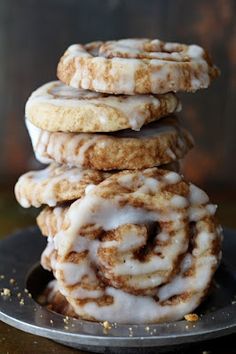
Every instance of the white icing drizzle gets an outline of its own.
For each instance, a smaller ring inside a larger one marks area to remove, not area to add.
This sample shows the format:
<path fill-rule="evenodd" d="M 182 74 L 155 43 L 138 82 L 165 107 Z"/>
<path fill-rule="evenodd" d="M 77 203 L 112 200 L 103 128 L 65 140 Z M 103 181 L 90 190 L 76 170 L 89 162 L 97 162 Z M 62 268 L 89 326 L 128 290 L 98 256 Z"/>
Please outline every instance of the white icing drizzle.
<path fill-rule="evenodd" d="M 71 262 L 66 262 L 62 264 L 57 264 L 56 271 L 61 270 L 63 271 L 63 276 L 65 279 L 65 284 L 69 286 L 74 285 L 81 282 L 83 277 L 88 275 L 88 271 L 89 267 L 87 263 L 87 259 L 83 262 L 78 263 L 80 264 L 75 264 Z M 90 270 L 89 275 L 91 275 L 91 271 Z"/>
<path fill-rule="evenodd" d="M 204 60 L 204 50 L 200 46 L 194 45 L 189 46 L 177 43 L 163 42 L 157 39 L 152 40 L 146 39 L 126 39 L 114 41 L 106 42 L 100 46 L 99 51 L 99 55 L 107 57 L 114 57 L 129 58 L 156 59 L 168 61 L 188 61 L 191 59 Z"/>
<path fill-rule="evenodd" d="M 52 266 L 52 255 L 55 250 L 54 240 L 52 236 L 48 236 L 47 241 L 48 242 L 46 247 L 41 256 L 41 264 L 46 270 L 50 271 L 53 269 Z"/>
<path fill-rule="evenodd" d="M 68 62 L 72 59 L 76 58 L 77 56 L 84 57 L 91 57 L 91 54 L 87 53 L 89 52 L 86 52 L 83 46 L 79 44 L 73 44 L 75 45 L 71 45 L 67 50 L 66 54 L 68 54 L 64 57 L 64 61 L 67 62 Z"/>
<path fill-rule="evenodd" d="M 95 185 L 96 184 L 90 184 L 86 186 L 85 191 L 85 195 L 87 195 L 90 191 L 94 189 Z"/>
<path fill-rule="evenodd" d="M 47 284 L 47 289 L 49 292 L 47 295 L 47 303 L 50 304 L 52 303 L 54 298 L 57 294 L 57 293 L 61 291 L 61 290 L 58 283 L 56 279 L 55 279 L 51 281 Z"/>
<path fill-rule="evenodd" d="M 75 239 L 79 236 L 77 231 L 84 226 L 91 224 L 97 225 L 97 228 L 101 227 L 106 231 L 111 230 L 128 223 L 132 223 L 143 224 L 141 223 L 156 221 L 157 217 L 156 213 L 143 210 L 143 208 L 135 208 L 128 205 L 120 209 L 119 202 L 119 198 L 108 200 L 102 198 L 95 195 L 93 190 L 85 196 L 87 198 L 82 198 L 71 205 L 68 213 L 68 217 L 71 222 L 71 227 L 67 232 L 69 236 L 65 238 L 64 233 L 59 233 L 54 237 L 58 245 L 58 251 L 61 256 L 65 255 L 70 250 Z"/>
<path fill-rule="evenodd" d="M 176 155 L 171 148 L 167 148 L 166 151 L 166 152 L 173 161 L 176 160 Z"/>
<path fill-rule="evenodd" d="M 48 144 L 49 140 L 50 134 L 49 132 L 43 131 L 39 128 L 38 128 L 34 125 L 28 120 L 26 119 L 25 121 L 27 129 L 29 133 L 34 151 L 36 156 L 37 160 L 41 162 L 41 163 L 48 164 L 53 161 L 48 157 L 46 157 L 44 153 Z"/>
<path fill-rule="evenodd" d="M 171 184 L 175 184 L 181 181 L 181 177 L 178 173 L 174 172 L 170 171 L 172 172 L 170 172 L 163 177 L 164 181 L 168 184 L 166 185 Z"/>
<path fill-rule="evenodd" d="M 184 313 L 189 313 L 197 301 L 195 296 L 188 302 L 181 302 L 173 308 L 173 305 L 160 306 L 152 297 L 146 296 L 136 296 L 114 288 L 108 287 L 106 290 L 106 295 L 112 296 L 114 302 L 109 306 L 100 306 L 95 302 L 90 302 L 85 305 L 82 311 L 85 313 L 89 313 L 94 314 L 98 320 L 101 319 L 107 319 L 108 321 L 120 323 L 149 323 L 154 322 L 158 319 L 160 321 L 171 320 L 176 320 L 182 318 Z"/>
<path fill-rule="evenodd" d="M 208 203 L 209 199 L 209 198 L 205 192 L 196 186 L 192 184 L 190 184 L 189 191 L 190 191 L 189 196 L 191 204 L 195 205 L 199 205 Z"/>

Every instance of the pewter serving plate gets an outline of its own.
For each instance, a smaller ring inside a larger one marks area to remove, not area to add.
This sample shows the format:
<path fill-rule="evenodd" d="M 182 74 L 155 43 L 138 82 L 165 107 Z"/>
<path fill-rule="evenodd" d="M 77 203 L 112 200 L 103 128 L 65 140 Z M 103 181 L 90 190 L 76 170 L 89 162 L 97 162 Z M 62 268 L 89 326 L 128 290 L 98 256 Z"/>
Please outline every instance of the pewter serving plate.
<path fill-rule="evenodd" d="M 4 239 L 0 244 L 0 289 L 9 288 L 11 296 L 0 296 L 0 319 L 10 325 L 27 332 L 41 336 L 46 337 L 74 348 L 104 353 L 140 353 L 144 351 L 150 353 L 155 350 L 155 353 L 165 351 L 169 350 L 174 346 L 186 345 L 191 342 L 195 342 L 213 338 L 236 332 L 236 259 L 235 255 L 236 245 L 236 231 L 226 229 L 224 233 L 223 256 L 222 263 L 215 276 L 215 285 L 211 294 L 205 302 L 196 312 L 201 315 L 200 320 L 196 322 L 179 321 L 166 324 L 148 325 L 115 325 L 105 334 L 102 324 L 70 318 L 67 322 L 64 317 L 41 306 L 34 300 L 42 291 L 51 277 L 50 273 L 43 270 L 39 265 L 40 255 L 46 244 L 46 239 L 41 236 L 38 228 L 29 228 L 21 231 Z M 29 289 L 32 296 L 25 292 L 25 288 Z"/>

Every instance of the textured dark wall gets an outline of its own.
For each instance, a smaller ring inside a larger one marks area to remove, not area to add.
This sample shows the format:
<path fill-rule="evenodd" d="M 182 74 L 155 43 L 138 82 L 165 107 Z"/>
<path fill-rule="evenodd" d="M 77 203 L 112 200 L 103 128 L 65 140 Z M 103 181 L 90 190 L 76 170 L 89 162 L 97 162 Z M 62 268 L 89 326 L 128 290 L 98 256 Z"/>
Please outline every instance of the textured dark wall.
<path fill-rule="evenodd" d="M 209 185 L 236 186 L 236 166 L 235 162 L 236 150 L 236 99 L 235 95 L 236 79 L 236 24 L 235 20 L 236 10 L 234 0 L 200 0 L 196 1 L 182 0 L 42 0 L 0 0 L 0 145 L 0 178 L 4 179 L 16 176 L 33 165 L 33 155 L 28 137 L 23 124 L 24 104 L 31 91 L 45 82 L 55 78 L 56 65 L 60 56 L 69 44 L 100 39 L 111 39 L 127 37 L 148 37 L 199 44 L 207 48 L 222 71 L 221 77 L 213 83 L 209 90 L 203 90 L 193 94 L 181 94 L 183 101 L 183 110 L 181 115 L 196 139 L 197 147 L 187 156 L 185 169 L 187 176 L 196 182 Z"/>

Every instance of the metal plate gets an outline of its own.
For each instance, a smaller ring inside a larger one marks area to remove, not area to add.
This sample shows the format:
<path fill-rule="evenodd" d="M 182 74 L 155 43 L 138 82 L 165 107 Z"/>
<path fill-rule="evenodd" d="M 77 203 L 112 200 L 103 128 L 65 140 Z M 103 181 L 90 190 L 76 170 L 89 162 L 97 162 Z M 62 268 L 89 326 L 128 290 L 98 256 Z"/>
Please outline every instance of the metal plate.
<path fill-rule="evenodd" d="M 19 232 L 6 238 L 0 242 L 0 289 L 7 288 L 11 290 L 11 296 L 0 296 L 0 320 L 17 328 L 30 333 L 49 338 L 72 347 L 96 352 L 117 353 L 138 353 L 148 349 L 149 354 L 156 348 L 160 351 L 170 350 L 172 346 L 176 346 L 221 336 L 232 333 L 236 331 L 236 259 L 235 255 L 236 243 L 236 231 L 226 229 L 224 232 L 223 261 L 216 274 L 215 281 L 215 286 L 211 294 L 202 306 L 197 310 L 197 314 L 202 314 L 201 319 L 194 323 L 179 321 L 167 324 L 151 325 L 115 325 L 108 333 L 104 333 L 102 324 L 70 318 L 67 324 L 64 317 L 38 305 L 33 298 L 40 294 L 48 281 L 51 275 L 39 266 L 40 255 L 46 244 L 46 239 L 41 236 L 38 228 L 30 228 Z M 26 287 L 31 291 L 32 299 L 25 291 Z"/>

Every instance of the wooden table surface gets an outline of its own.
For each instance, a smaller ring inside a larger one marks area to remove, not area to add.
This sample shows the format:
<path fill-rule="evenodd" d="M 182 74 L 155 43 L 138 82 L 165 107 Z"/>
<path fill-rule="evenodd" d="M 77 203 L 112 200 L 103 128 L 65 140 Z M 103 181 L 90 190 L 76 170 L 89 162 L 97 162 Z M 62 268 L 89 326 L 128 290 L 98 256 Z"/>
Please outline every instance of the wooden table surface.
<path fill-rule="evenodd" d="M 53 342 L 49 340 L 22 332 L 5 324 L 0 321 L 0 354 L 42 354 L 57 353 L 61 354 L 84 353 L 84 352 L 71 349 Z M 8 188 L 0 187 L 0 239 L 5 237 L 6 235 L 24 227 L 35 224 L 35 216 L 37 215 L 37 211 L 33 210 L 25 210 L 18 206 L 14 199 L 13 192 L 8 190 Z M 171 353 L 190 353 L 190 349 L 191 349 L 191 354 L 199 353 L 204 354 L 236 354 L 236 335 L 231 335 L 225 337 L 206 342 L 196 344 L 192 344 L 190 348 L 184 350 L 177 350 Z M 218 213 L 219 218 L 222 224 L 228 227 L 236 228 L 236 203 L 235 194 L 230 191 L 222 191 L 219 193 L 211 193 L 212 199 L 215 202 L 220 205 Z"/>

